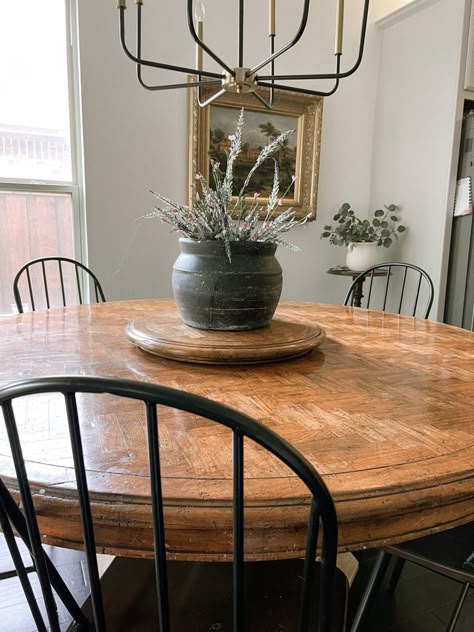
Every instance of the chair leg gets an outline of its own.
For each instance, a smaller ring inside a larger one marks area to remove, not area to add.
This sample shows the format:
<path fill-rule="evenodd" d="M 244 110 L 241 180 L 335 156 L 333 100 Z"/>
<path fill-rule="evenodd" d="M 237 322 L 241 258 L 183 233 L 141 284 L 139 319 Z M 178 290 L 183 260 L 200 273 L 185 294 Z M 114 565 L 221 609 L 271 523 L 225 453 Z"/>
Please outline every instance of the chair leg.
<path fill-rule="evenodd" d="M 362 623 L 366 616 L 383 579 L 391 559 L 392 555 L 384 551 L 380 551 L 370 577 L 365 591 L 360 602 L 350 630 L 350 632 L 358 632 Z"/>
<path fill-rule="evenodd" d="M 40 611 L 30 582 L 27 574 L 29 569 L 26 568 L 21 557 L 3 502 L 0 496 L 0 525 L 16 571 L 16 574 L 20 582 L 38 632 L 48 632 Z"/>
<path fill-rule="evenodd" d="M 389 588 L 390 592 L 395 590 L 399 580 L 405 564 L 405 559 L 397 557 L 395 563 L 394 568 L 390 577 Z"/>
<path fill-rule="evenodd" d="M 453 632 L 455 628 L 457 622 L 465 599 L 467 595 L 470 586 L 470 582 L 466 582 L 462 587 L 461 591 L 458 598 L 455 608 L 450 621 L 447 628 L 446 627 L 446 632 Z"/>
<path fill-rule="evenodd" d="M 79 624 L 86 627 L 90 624 L 62 578 L 45 552 L 44 557 L 50 580 L 51 585 L 66 608 L 73 619 Z M 2 480 L 0 478 L 0 497 L 5 513 L 15 530 L 31 553 L 28 533 L 24 516 L 16 504 Z"/>

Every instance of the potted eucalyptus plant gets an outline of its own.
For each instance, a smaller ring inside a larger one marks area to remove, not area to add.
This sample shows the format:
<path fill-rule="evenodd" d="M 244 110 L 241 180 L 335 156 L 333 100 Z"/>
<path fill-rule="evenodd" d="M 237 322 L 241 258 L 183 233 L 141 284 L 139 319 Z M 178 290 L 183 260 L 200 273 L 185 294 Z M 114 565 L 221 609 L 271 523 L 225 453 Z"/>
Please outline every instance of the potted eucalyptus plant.
<path fill-rule="evenodd" d="M 213 186 L 200 174 L 195 175 L 194 198 L 192 206 L 178 203 L 158 193 L 153 194 L 163 205 L 158 206 L 144 218 L 156 218 L 170 225 L 180 236 L 179 243 L 181 252 L 173 267 L 172 285 L 179 312 L 185 323 L 196 328 L 222 330 L 245 330 L 259 328 L 268 325 L 272 318 L 280 297 L 282 286 L 282 270 L 275 256 L 276 248 L 280 245 L 299 250 L 281 236 L 289 230 L 306 222 L 310 215 L 297 219 L 292 208 L 282 210 L 282 200 L 295 181 L 294 175 L 287 190 L 281 194 L 278 161 L 274 163 L 273 185 L 268 197 L 262 201 L 257 193 L 249 198 L 245 194 L 250 181 L 257 168 L 281 147 L 293 130 L 286 131 L 263 147 L 239 191 L 234 195 L 233 167 L 242 147 L 242 134 L 245 112 L 241 109 L 235 133 L 229 136 L 230 144 L 224 169 L 217 160 L 210 159 Z"/>
<path fill-rule="evenodd" d="M 346 264 L 349 269 L 357 271 L 362 271 L 383 261 L 383 257 L 380 256 L 384 248 L 389 248 L 399 236 L 406 231 L 406 227 L 400 223 L 398 213 L 399 207 L 393 204 L 385 205 L 383 209 L 375 210 L 372 218 L 362 219 L 357 216 L 349 203 L 344 203 L 333 218 L 336 224 L 325 226 L 320 238 L 329 238 L 329 242 L 334 245 L 346 245 L 348 249 L 346 260 Z"/>

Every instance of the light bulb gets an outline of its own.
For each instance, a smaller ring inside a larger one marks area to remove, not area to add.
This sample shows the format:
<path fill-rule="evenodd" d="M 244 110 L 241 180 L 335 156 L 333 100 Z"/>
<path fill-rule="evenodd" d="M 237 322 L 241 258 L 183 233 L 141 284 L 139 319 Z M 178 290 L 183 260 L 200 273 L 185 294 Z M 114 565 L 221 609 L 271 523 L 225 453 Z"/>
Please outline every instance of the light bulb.
<path fill-rule="evenodd" d="M 199 22 L 203 22 L 205 17 L 205 8 L 204 4 L 202 0 L 198 0 L 195 5 L 194 16 L 196 21 Z"/>

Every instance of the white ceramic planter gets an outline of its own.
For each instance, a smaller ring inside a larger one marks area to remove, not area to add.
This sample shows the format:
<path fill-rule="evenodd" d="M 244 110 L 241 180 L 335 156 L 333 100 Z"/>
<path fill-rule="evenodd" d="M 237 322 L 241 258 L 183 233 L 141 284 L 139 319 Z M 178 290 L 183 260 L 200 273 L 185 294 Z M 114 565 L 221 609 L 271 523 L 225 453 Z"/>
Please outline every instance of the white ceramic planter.
<path fill-rule="evenodd" d="M 378 247 L 376 242 L 370 242 L 366 243 L 349 244 L 346 259 L 346 264 L 349 269 L 359 272 L 363 271 L 372 266 L 387 261 L 387 249 L 382 246 Z"/>

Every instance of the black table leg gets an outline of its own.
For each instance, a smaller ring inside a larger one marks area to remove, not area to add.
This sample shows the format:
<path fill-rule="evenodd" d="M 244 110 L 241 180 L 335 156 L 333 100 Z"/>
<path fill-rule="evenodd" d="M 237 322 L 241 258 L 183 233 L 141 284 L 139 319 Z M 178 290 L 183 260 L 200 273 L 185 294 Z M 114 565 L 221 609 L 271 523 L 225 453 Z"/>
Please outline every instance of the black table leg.
<path fill-rule="evenodd" d="M 362 278 L 354 287 L 353 296 L 353 300 L 352 305 L 355 307 L 361 307 L 363 295 L 363 285 L 365 278 Z M 356 275 L 352 277 L 354 281 L 356 279 L 358 275 Z"/>

